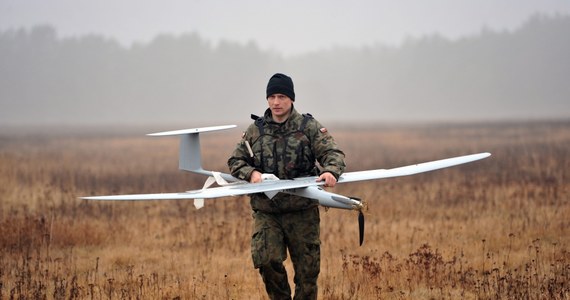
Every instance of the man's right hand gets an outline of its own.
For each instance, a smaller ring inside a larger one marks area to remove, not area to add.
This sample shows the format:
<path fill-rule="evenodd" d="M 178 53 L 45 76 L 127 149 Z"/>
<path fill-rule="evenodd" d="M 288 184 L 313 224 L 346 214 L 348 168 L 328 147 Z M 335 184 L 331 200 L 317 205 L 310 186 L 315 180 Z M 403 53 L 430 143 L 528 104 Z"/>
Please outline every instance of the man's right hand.
<path fill-rule="evenodd" d="M 252 183 L 258 183 L 262 182 L 262 173 L 256 170 L 254 170 L 251 174 L 249 182 Z"/>

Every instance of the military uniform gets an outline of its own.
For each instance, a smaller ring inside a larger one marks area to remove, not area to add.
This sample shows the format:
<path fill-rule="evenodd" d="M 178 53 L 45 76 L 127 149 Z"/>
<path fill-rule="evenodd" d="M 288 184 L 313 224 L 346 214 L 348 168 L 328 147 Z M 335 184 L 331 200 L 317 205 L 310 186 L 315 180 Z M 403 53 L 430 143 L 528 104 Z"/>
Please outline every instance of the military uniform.
<path fill-rule="evenodd" d="M 283 262 L 287 256 L 286 251 L 289 249 L 295 272 L 295 299 L 317 299 L 317 280 L 320 268 L 319 210 L 317 200 L 283 193 L 279 193 L 271 199 L 262 193 L 250 195 L 254 221 L 254 230 L 252 238 L 252 255 L 254 266 L 258 268 L 266 286 L 266 290 L 272 299 L 291 299 L 291 292 Z M 338 179 L 345 169 L 344 154 L 324 127 L 309 114 L 301 115 L 292 107 L 290 117 L 283 123 L 274 122 L 269 109 L 249 127 L 228 161 L 228 165 L 233 176 L 248 181 L 254 170 L 264 173 L 271 173 L 282 179 L 290 179 L 298 177 L 319 175 L 324 172 L 330 172 Z M 318 160 L 320 168 L 315 165 Z"/>

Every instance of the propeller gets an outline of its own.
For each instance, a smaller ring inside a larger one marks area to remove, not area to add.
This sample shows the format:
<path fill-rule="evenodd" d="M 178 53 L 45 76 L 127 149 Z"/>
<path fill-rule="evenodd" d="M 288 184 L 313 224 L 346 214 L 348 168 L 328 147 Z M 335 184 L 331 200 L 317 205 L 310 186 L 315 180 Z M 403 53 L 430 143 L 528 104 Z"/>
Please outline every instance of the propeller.
<path fill-rule="evenodd" d="M 364 238 L 364 225 L 365 227 L 364 215 L 362 211 L 363 210 L 359 210 L 358 220 L 359 230 L 359 242 L 360 246 L 362 246 Z"/>
<path fill-rule="evenodd" d="M 358 216 L 359 236 L 359 245 L 362 246 L 364 239 L 364 230 L 365 224 L 364 215 L 362 211 L 364 207 L 363 205 L 363 201 L 359 198 L 355 197 L 350 197 L 350 199 L 360 202 L 360 205 L 358 205 L 358 209 L 359 213 Z"/>

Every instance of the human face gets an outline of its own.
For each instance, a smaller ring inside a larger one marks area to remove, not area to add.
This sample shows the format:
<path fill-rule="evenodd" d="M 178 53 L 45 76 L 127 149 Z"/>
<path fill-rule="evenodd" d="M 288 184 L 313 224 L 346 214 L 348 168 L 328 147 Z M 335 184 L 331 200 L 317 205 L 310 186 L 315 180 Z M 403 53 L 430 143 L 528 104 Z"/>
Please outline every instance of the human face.
<path fill-rule="evenodd" d="M 290 114 L 293 101 L 286 95 L 277 93 L 271 95 L 267 98 L 268 104 L 272 114 L 273 120 L 279 123 L 286 121 Z"/>

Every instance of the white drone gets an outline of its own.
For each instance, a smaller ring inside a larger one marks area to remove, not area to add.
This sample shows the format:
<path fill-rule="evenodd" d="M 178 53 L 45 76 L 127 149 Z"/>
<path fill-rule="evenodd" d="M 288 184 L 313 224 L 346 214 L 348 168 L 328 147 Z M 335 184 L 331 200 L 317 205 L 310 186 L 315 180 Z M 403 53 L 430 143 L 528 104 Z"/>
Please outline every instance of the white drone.
<path fill-rule="evenodd" d="M 359 211 L 359 219 L 360 246 L 363 241 L 364 228 L 363 203 L 359 198 L 349 197 L 325 191 L 321 186 L 324 185 L 324 181 L 317 181 L 318 176 L 313 176 L 282 180 L 271 174 L 262 174 L 263 181 L 259 183 L 250 183 L 236 178 L 229 174 L 220 172 L 204 170 L 201 163 L 200 133 L 223 130 L 237 127 L 235 125 L 225 125 L 172 131 L 148 134 L 150 136 L 171 136 L 180 135 L 179 162 L 179 169 L 194 173 L 208 176 L 202 189 L 175 193 L 142 194 L 99 196 L 82 197 L 82 199 L 93 200 L 155 200 L 194 199 L 194 204 L 197 209 L 203 207 L 205 199 L 260 193 L 265 193 L 269 198 L 273 198 L 277 193 L 286 193 L 318 200 L 320 206 Z M 491 153 L 478 153 L 417 164 L 390 169 L 379 169 L 342 173 L 337 183 L 344 183 L 404 176 L 440 169 L 471 162 L 489 157 Z M 218 183 L 219 187 L 209 187 L 214 183 Z"/>

